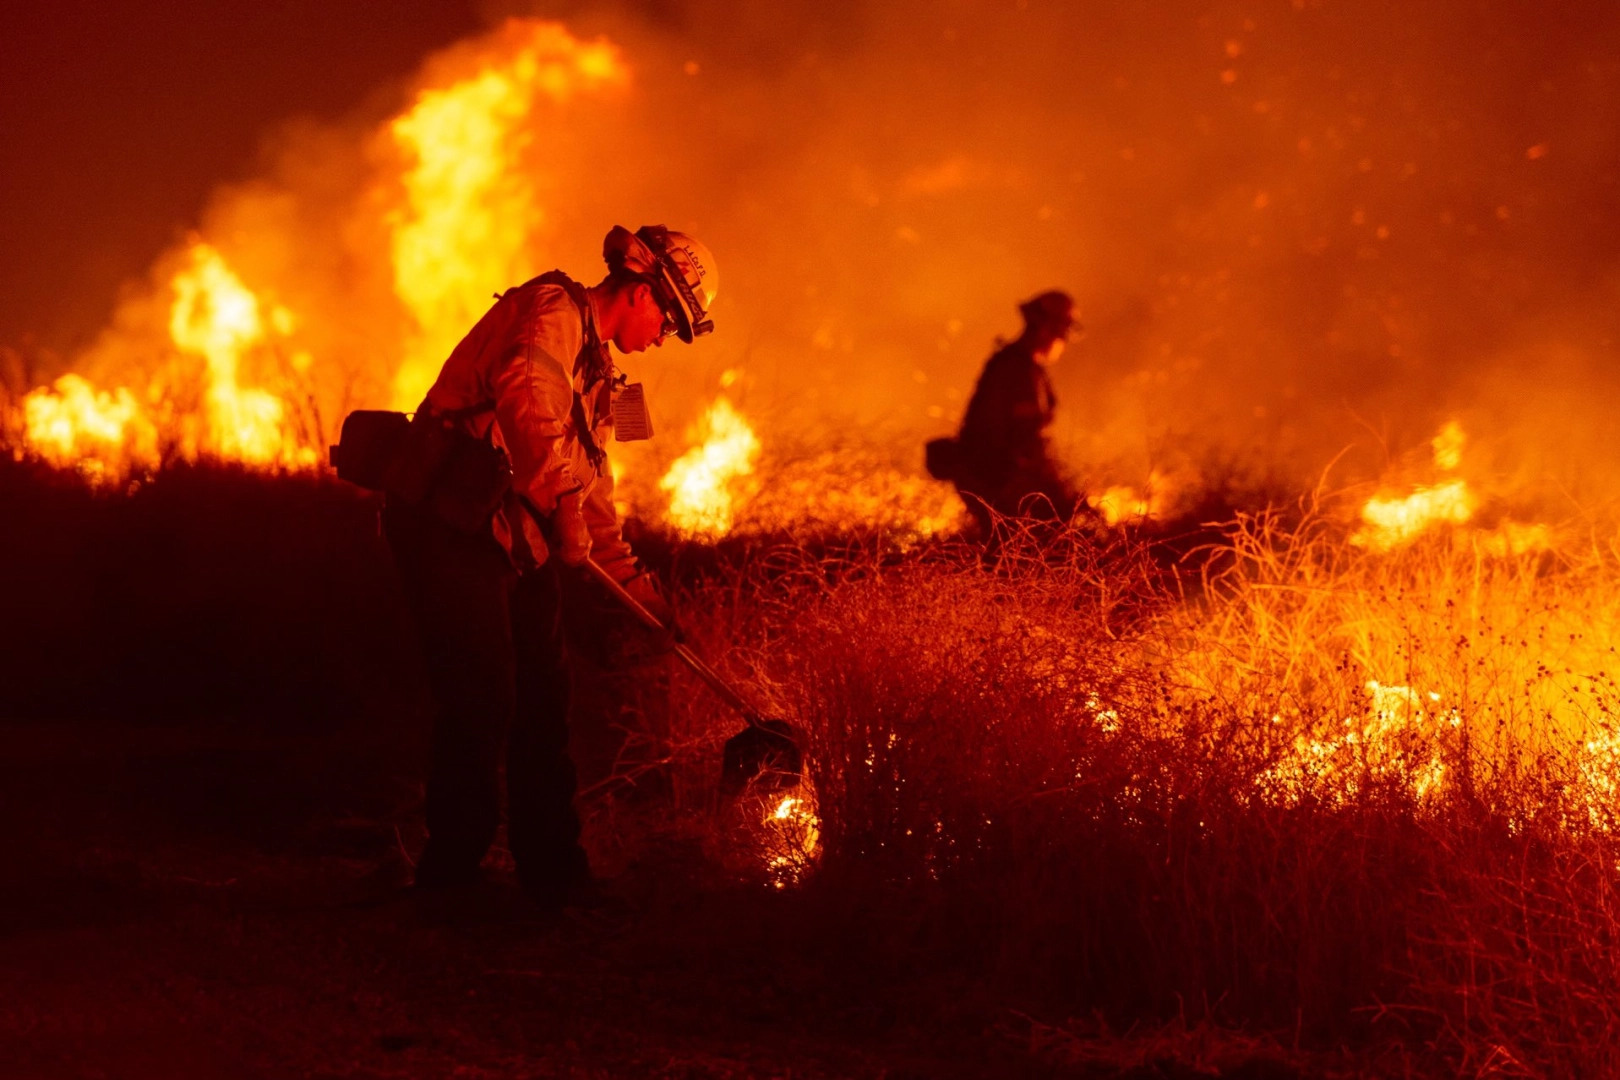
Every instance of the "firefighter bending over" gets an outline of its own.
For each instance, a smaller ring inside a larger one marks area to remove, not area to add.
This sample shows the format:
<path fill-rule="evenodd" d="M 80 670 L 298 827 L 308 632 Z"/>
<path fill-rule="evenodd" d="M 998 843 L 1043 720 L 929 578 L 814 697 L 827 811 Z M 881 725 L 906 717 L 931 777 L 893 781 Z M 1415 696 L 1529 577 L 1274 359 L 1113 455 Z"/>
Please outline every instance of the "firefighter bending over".
<path fill-rule="evenodd" d="M 928 445 L 928 470 L 938 478 L 953 480 L 983 536 L 990 536 L 993 515 L 1026 515 L 1067 521 L 1080 505 L 1079 497 L 1051 456 L 1045 432 L 1052 421 L 1057 402 L 1047 371 L 1080 328 L 1075 319 L 1073 300 L 1063 291 L 1048 291 L 1019 306 L 1025 325 L 1022 334 L 992 355 L 981 372 L 957 438 L 936 440 Z"/>
<path fill-rule="evenodd" d="M 604 240 L 607 277 L 587 289 L 556 270 L 507 291 L 454 349 L 422 405 L 417 419 L 503 449 L 511 464 L 510 487 L 492 516 L 471 531 L 454 527 L 429 504 L 390 499 L 384 522 L 410 608 L 420 630 L 436 705 L 426 803 L 428 843 L 416 866 L 415 884 L 423 889 L 474 882 L 500 821 L 499 775 L 505 751 L 509 843 L 522 887 L 543 904 L 560 908 L 586 899 L 593 886 L 575 807 L 576 773 L 567 749 L 570 678 L 564 649 L 557 564 L 582 565 L 588 557 L 607 569 L 666 625 L 671 612 L 649 572 L 640 567 L 620 533 L 605 450 L 620 387 L 607 344 L 631 354 L 659 345 L 672 334 L 687 342 L 713 329 L 708 317 L 718 281 L 712 254 L 689 236 L 653 225 L 633 233 L 616 226 Z"/>

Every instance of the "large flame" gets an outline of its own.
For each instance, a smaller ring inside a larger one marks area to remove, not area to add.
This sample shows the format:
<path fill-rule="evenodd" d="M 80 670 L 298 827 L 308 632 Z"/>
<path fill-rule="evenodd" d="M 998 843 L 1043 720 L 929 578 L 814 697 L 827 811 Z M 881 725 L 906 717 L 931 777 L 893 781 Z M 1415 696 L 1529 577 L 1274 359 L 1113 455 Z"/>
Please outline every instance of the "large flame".
<path fill-rule="evenodd" d="M 270 391 L 241 384 L 244 359 L 266 345 L 267 327 L 261 303 L 210 244 L 194 239 L 169 284 L 172 295 L 167 326 L 172 368 L 165 379 L 152 381 L 143 395 L 125 385 L 102 391 L 79 375 L 65 375 L 49 387 L 34 390 L 23 398 L 23 437 L 27 448 L 53 464 L 76 467 L 94 481 L 117 482 L 132 472 L 156 468 L 166 456 L 190 462 L 207 457 L 265 466 L 303 468 L 318 460 L 313 446 L 300 444 L 289 428 L 287 403 Z M 187 383 L 200 385 L 198 408 L 188 409 L 174 398 Z M 292 313 L 277 307 L 269 313 L 272 327 L 291 328 Z M 200 358 L 203 367 L 194 374 L 188 370 Z"/>
<path fill-rule="evenodd" d="M 171 461 L 224 460 L 264 468 L 312 468 L 335 433 L 330 427 L 349 407 L 385 402 L 353 395 L 367 385 L 398 409 L 418 404 L 446 355 L 487 306 L 491 292 L 543 270 L 557 215 L 542 196 L 556 161 L 557 106 L 627 85 L 630 71 L 612 43 L 580 41 L 554 22 L 514 19 L 435 58 L 407 104 L 364 139 L 368 174 L 344 210 L 346 236 L 361 269 L 381 268 L 396 323 L 377 325 L 374 308 L 351 312 L 316 285 L 316 264 L 281 255 L 293 235 L 281 195 L 246 207 L 223 244 L 198 236 L 165 260 L 170 267 L 150 304 L 132 309 L 147 336 L 113 340 L 92 365 L 106 381 L 75 374 L 28 394 L 15 422 L 27 451 L 108 484 Z M 689 447 L 658 479 L 626 477 L 627 509 L 693 538 L 715 539 L 741 527 L 769 530 L 880 528 L 911 539 L 932 536 L 958 526 L 962 508 L 954 492 L 859 445 L 777 448 L 769 484 L 760 484 L 762 441 L 730 398 L 712 403 Z M 337 354 L 338 348 L 365 350 L 359 358 Z M 149 341 L 162 334 L 157 362 Z M 333 285 L 355 276 L 345 268 Z M 741 376 L 730 370 L 722 389 Z"/>
<path fill-rule="evenodd" d="M 1350 543 L 1381 553 L 1389 553 L 1447 526 L 1461 527 L 1474 521 L 1483 499 L 1462 476 L 1452 475 L 1433 484 L 1417 485 L 1406 496 L 1376 496 L 1365 501 L 1360 512 L 1362 524 L 1350 537 Z M 1471 526 L 1468 532 L 1486 555 L 1508 557 L 1549 548 L 1552 533 L 1545 523 L 1522 523 L 1503 517 L 1490 529 Z M 1442 474 L 1455 474 L 1462 466 L 1467 437 L 1460 423 L 1451 419 L 1431 440 L 1433 469 Z"/>
<path fill-rule="evenodd" d="M 313 447 L 296 445 L 285 424 L 287 408 L 279 397 L 263 389 L 242 387 L 240 379 L 241 364 L 248 351 L 265 343 L 266 329 L 259 300 L 227 265 L 218 251 L 199 241 L 191 248 L 189 262 L 173 280 L 174 298 L 169 325 L 171 340 L 184 353 L 202 357 L 206 365 L 206 427 L 202 450 L 212 456 L 259 465 L 310 466 L 318 460 Z M 290 328 L 294 321 L 289 311 L 277 308 L 275 323 Z"/>
<path fill-rule="evenodd" d="M 487 305 L 491 289 L 531 275 L 530 240 L 546 219 L 520 157 L 531 139 L 525 125 L 538 99 L 565 101 L 576 93 L 625 83 L 629 73 L 612 44 L 579 42 L 558 24 L 512 19 L 492 38 L 481 63 L 472 73 L 445 86 L 425 88 L 410 108 L 387 125 L 389 138 L 408 163 L 402 178 L 403 202 L 389 214 L 395 291 L 415 323 L 393 383 L 396 407 L 411 409 L 422 399 L 447 354 Z"/>
<path fill-rule="evenodd" d="M 1429 486 L 1419 487 L 1407 496 L 1398 498 L 1371 498 L 1363 507 L 1362 516 L 1367 527 L 1352 538 L 1352 542 L 1383 551 L 1408 543 L 1437 525 L 1466 523 L 1474 514 L 1475 501 L 1466 481 L 1460 478 Z"/>
<path fill-rule="evenodd" d="M 36 389 L 23 398 L 23 440 L 31 450 L 45 460 L 60 467 L 77 468 L 94 481 L 114 480 L 138 468 L 152 468 L 158 461 L 157 431 L 133 394 L 125 386 L 103 392 L 78 375 L 68 373 L 57 380 L 51 387 Z"/>
<path fill-rule="evenodd" d="M 285 257 L 292 235 L 286 196 L 268 196 L 227 231 L 228 244 L 197 236 L 159 263 L 174 266 L 152 296 L 135 299 L 95 352 L 93 366 L 106 380 L 77 373 L 27 393 L 12 424 L 20 433 L 21 449 L 109 484 L 172 460 L 216 459 L 265 468 L 307 468 L 316 465 L 333 431 L 326 427 L 355 405 L 356 382 L 383 385 L 395 405 L 414 408 L 455 342 L 476 321 L 493 291 L 533 274 L 541 258 L 533 248 L 549 216 L 539 197 L 532 153 L 536 107 L 627 82 L 628 71 L 611 43 L 578 41 L 558 24 L 513 18 L 491 33 L 439 56 L 407 107 L 376 129 L 365 190 L 345 205 L 340 231 L 361 247 L 344 255 L 389 268 L 392 290 L 403 309 L 403 325 L 377 325 L 376 311 L 352 312 L 314 289 L 321 261 Z M 367 352 L 325 371 L 302 332 L 308 326 L 310 341 L 339 341 Z M 331 305 L 322 324 L 269 297 L 301 294 Z M 355 275 L 343 269 L 338 285 Z"/>

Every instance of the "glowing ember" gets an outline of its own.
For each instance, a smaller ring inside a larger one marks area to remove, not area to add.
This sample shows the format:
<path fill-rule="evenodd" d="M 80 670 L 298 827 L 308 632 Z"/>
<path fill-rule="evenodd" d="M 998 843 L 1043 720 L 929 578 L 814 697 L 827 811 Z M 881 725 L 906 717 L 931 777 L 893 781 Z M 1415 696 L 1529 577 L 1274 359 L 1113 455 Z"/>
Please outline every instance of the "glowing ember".
<path fill-rule="evenodd" d="M 540 98 L 563 102 L 577 92 L 626 83 L 629 74 L 611 43 L 580 43 L 558 24 L 512 19 L 499 31 L 474 72 L 445 86 L 423 90 L 412 107 L 387 127 L 393 145 L 410 164 L 402 178 L 405 204 L 390 215 L 394 289 L 416 324 L 394 382 L 395 406 L 409 410 L 419 403 L 450 350 L 488 305 L 491 289 L 526 279 L 534 272 L 533 234 L 547 217 L 537 202 L 521 155 L 533 140 L 529 116 Z"/>
<path fill-rule="evenodd" d="M 799 881 L 814 867 L 819 849 L 819 821 L 812 800 L 800 795 L 784 795 L 772 806 L 767 803 L 767 812 L 761 823 L 765 831 L 766 868 L 770 884 L 777 888 L 784 888 Z"/>
<path fill-rule="evenodd" d="M 660 488 L 670 494 L 668 520 L 684 536 L 714 538 L 725 534 L 732 527 L 737 481 L 752 474 L 760 444 L 751 427 L 723 394 L 710 406 L 699 429 L 701 442 L 673 463 L 660 482 Z"/>
<path fill-rule="evenodd" d="M 1353 799 L 1367 783 L 1401 784 L 1418 800 L 1439 795 L 1446 775 L 1438 738 L 1444 731 L 1461 727 L 1462 717 L 1455 709 L 1437 716 L 1425 711 L 1425 703 L 1432 709 L 1441 699 L 1437 692 L 1422 696 L 1408 686 L 1382 684 L 1374 679 L 1366 683 L 1367 708 L 1363 716 L 1343 718 L 1344 733 L 1328 739 L 1297 735 L 1290 753 L 1260 776 L 1259 783 L 1266 796 L 1291 805 L 1307 796 L 1335 804 Z"/>

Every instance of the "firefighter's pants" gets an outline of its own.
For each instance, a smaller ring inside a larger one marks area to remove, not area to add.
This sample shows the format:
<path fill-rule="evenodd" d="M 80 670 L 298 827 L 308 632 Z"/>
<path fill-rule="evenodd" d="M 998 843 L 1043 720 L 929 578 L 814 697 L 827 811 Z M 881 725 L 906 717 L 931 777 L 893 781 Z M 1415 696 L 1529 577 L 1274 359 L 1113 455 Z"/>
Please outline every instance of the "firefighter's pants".
<path fill-rule="evenodd" d="M 977 525 L 981 537 L 992 536 L 993 515 L 1067 521 L 1081 504 L 1069 481 L 1050 457 L 1044 454 L 1002 458 L 984 452 L 972 458 L 955 483 Z"/>
<path fill-rule="evenodd" d="M 500 815 L 499 782 L 503 748 L 506 761 L 508 841 L 522 881 L 534 885 L 561 884 L 587 873 L 575 808 L 576 772 L 568 753 L 569 673 L 565 654 L 558 578 L 554 561 L 519 577 L 494 538 L 464 534 L 420 511 L 392 506 L 384 512 L 384 526 L 424 648 L 428 676 L 436 702 L 426 806 L 429 843 L 423 857 L 444 870 L 475 868 L 494 839 Z"/>

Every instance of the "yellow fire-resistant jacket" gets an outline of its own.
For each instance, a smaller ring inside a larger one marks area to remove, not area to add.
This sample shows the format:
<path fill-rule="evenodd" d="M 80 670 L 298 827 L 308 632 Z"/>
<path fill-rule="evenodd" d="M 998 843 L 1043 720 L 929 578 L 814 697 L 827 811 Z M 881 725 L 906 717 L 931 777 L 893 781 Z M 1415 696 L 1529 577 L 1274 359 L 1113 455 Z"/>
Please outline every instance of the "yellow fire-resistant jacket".
<path fill-rule="evenodd" d="M 550 554 L 536 517 L 553 514 L 560 496 L 584 490 L 583 511 L 592 539 L 591 557 L 621 581 L 633 576 L 638 568 L 622 535 L 612 499 L 613 477 L 604 453 L 594 461 L 577 423 L 582 420 L 595 446 L 603 451 L 612 436 L 612 368 L 605 343 L 587 349 L 588 334 L 580 310 L 562 286 L 536 280 L 505 292 L 451 353 L 423 404 L 436 414 L 459 413 L 463 428 L 480 439 L 490 437 L 509 454 L 513 473 L 513 495 L 494 519 L 493 534 L 520 570 L 543 564 Z M 586 316 L 594 321 L 594 310 L 587 297 Z"/>

